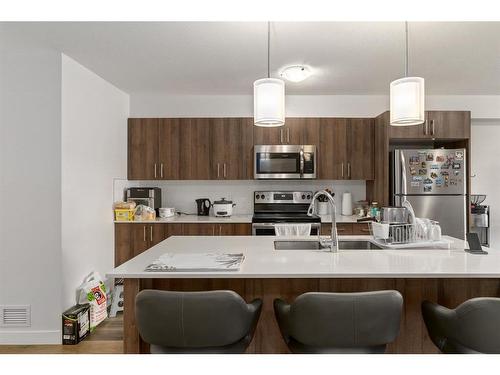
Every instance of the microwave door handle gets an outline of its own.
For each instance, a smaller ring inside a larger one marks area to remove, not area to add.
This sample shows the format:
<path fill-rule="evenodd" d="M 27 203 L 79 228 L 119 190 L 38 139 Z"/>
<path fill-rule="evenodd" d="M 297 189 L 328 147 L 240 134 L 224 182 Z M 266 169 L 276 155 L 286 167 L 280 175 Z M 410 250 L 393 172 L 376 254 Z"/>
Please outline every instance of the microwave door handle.
<path fill-rule="evenodd" d="M 304 171 L 304 153 L 302 149 L 300 151 L 300 176 L 303 177 Z"/>

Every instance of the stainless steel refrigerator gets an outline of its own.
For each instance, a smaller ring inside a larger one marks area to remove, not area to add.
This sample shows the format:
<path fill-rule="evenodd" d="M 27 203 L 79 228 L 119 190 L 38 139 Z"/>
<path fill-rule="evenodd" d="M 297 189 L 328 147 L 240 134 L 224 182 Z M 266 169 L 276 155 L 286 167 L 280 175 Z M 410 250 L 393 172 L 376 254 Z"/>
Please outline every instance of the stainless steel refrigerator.
<path fill-rule="evenodd" d="M 438 221 L 444 234 L 465 240 L 466 228 L 467 196 L 466 187 L 466 158 L 465 149 L 400 149 L 393 151 L 391 167 L 391 186 L 392 204 L 399 207 L 405 198 L 413 205 L 416 217 L 427 218 Z"/>

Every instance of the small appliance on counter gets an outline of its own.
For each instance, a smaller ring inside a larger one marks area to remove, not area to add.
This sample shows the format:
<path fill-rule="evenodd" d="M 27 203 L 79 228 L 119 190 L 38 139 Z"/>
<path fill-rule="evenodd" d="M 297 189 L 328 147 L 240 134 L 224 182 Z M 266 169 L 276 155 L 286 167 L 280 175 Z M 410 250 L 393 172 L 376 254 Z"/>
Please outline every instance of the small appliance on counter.
<path fill-rule="evenodd" d="M 221 198 L 220 200 L 216 201 L 214 201 L 213 205 L 214 211 L 214 215 L 217 217 L 228 217 L 232 216 L 233 208 L 236 204 L 231 201 L 226 200 L 225 198 Z"/>
<path fill-rule="evenodd" d="M 490 207 L 487 205 L 482 205 L 486 198 L 486 195 L 479 195 L 473 194 L 470 196 L 471 206 L 471 232 L 477 233 L 481 245 L 489 247 L 490 243 Z"/>
<path fill-rule="evenodd" d="M 162 205 L 161 189 L 156 187 L 133 187 L 126 190 L 126 195 L 125 200 L 128 202 L 134 202 L 138 205 L 144 205 L 154 209 L 159 216 L 159 209 Z"/>
<path fill-rule="evenodd" d="M 208 216 L 209 214 L 210 209 L 211 205 L 211 201 L 207 198 L 198 198 L 200 199 L 196 199 L 197 209 L 197 215 L 200 216 Z"/>

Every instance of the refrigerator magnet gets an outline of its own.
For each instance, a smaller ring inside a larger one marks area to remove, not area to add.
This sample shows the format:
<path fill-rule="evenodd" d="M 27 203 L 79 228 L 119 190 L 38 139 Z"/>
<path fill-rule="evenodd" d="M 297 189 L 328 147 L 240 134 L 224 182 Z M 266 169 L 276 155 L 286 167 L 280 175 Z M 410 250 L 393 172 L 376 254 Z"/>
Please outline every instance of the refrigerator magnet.
<path fill-rule="evenodd" d="M 435 182 L 436 183 L 436 187 L 442 187 L 444 184 L 444 179 L 442 177 L 438 177 Z"/>
<path fill-rule="evenodd" d="M 427 169 L 419 169 L 419 175 L 424 176 L 422 175 L 427 175 Z"/>
<path fill-rule="evenodd" d="M 453 163 L 453 169 L 459 169 L 461 168 L 461 164 L 459 163 Z"/>
<path fill-rule="evenodd" d="M 420 158 L 417 156 L 410 156 L 409 163 L 412 164 L 419 164 L 420 162 Z"/>
<path fill-rule="evenodd" d="M 441 176 L 449 176 L 449 172 L 447 171 L 442 171 L 440 172 Z"/>
<path fill-rule="evenodd" d="M 438 177 L 437 173 L 433 172 L 431 172 L 430 176 L 432 179 L 436 179 Z"/>
<path fill-rule="evenodd" d="M 434 154 L 432 153 L 428 153 L 426 157 L 426 161 L 434 161 Z"/>
<path fill-rule="evenodd" d="M 441 169 L 449 169 L 450 167 L 450 165 L 446 163 L 441 165 Z"/>
<path fill-rule="evenodd" d="M 418 182 L 412 181 L 411 183 L 411 187 L 419 187 L 420 183 L 421 182 L 416 181 Z"/>
<path fill-rule="evenodd" d="M 460 171 L 456 170 L 454 172 L 454 176 L 459 176 L 460 175 Z"/>
<path fill-rule="evenodd" d="M 414 167 L 410 167 L 410 174 L 412 175 L 416 175 L 417 173 L 417 169 Z"/>
<path fill-rule="evenodd" d="M 464 152 L 460 150 L 459 151 L 455 151 L 455 159 L 458 160 L 463 160 L 464 154 Z"/>
<path fill-rule="evenodd" d="M 432 190 L 432 185 L 424 185 L 424 192 L 431 192 Z"/>
<path fill-rule="evenodd" d="M 439 169 L 440 168 L 439 164 L 432 164 L 430 167 L 430 169 Z"/>
<path fill-rule="evenodd" d="M 422 176 L 413 176 L 412 179 L 414 181 L 418 181 L 418 182 L 422 181 L 423 177 L 422 179 Z"/>
<path fill-rule="evenodd" d="M 445 159 L 443 155 L 437 155 L 436 158 L 436 162 L 440 162 L 441 163 L 445 161 Z"/>
<path fill-rule="evenodd" d="M 424 184 L 427 185 L 431 185 L 433 184 L 433 180 L 429 178 L 427 178 L 424 180 Z"/>

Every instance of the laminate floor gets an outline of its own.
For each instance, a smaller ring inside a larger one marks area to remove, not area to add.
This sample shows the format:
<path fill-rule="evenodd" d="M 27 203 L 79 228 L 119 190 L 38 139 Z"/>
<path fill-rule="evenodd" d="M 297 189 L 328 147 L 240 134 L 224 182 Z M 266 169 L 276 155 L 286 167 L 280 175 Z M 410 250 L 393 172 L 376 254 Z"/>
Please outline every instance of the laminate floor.
<path fill-rule="evenodd" d="M 116 318 L 109 318 L 103 322 L 83 341 L 76 345 L 0 345 L 0 354 L 123 354 L 123 314 L 119 313 Z"/>

